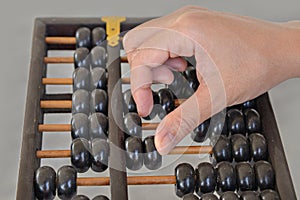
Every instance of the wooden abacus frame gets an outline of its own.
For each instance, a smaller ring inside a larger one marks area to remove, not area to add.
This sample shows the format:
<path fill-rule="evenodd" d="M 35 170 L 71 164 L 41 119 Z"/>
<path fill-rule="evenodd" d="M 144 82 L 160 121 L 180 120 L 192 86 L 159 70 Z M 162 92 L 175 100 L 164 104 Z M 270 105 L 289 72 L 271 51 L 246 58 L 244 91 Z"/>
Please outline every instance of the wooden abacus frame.
<path fill-rule="evenodd" d="M 74 36 L 77 29 L 83 26 L 92 28 L 101 26 L 105 28 L 105 23 L 99 18 L 36 18 L 33 34 L 32 55 L 30 65 L 30 71 L 28 83 L 26 106 L 24 121 L 22 144 L 17 193 L 17 200 L 30 199 L 35 199 L 33 184 L 34 171 L 40 166 L 40 159 L 36 155 L 37 150 L 41 150 L 42 140 L 42 135 L 39 131 L 38 126 L 43 123 L 43 117 L 44 113 L 55 112 L 70 112 L 70 109 L 43 109 L 40 105 L 40 100 L 62 100 L 71 99 L 71 94 L 59 94 L 45 95 L 45 85 L 41 80 L 46 77 L 46 63 L 44 59 L 47 55 L 47 50 L 62 50 L 60 49 L 69 50 L 75 49 Z M 281 141 L 275 118 L 269 98 L 268 94 L 264 94 L 257 99 L 257 108 L 261 115 L 263 132 L 268 142 L 269 160 L 274 168 L 276 176 L 276 189 L 282 199 L 296 200 L 296 197 L 284 151 Z M 111 200 L 128 200 L 127 187 L 127 178 L 125 160 L 125 156 L 119 151 L 112 151 L 110 158 L 112 163 L 124 171 L 120 171 L 110 168 L 110 176 Z M 120 77 L 120 64 L 121 58 L 114 60 L 109 60 L 108 74 L 110 74 L 108 82 L 108 95 L 111 95 L 112 89 L 118 81 Z M 110 134 L 110 141 L 121 148 L 124 140 L 121 130 L 116 126 L 114 119 L 110 116 L 109 120 L 110 132 L 121 133 L 119 134 Z M 128 18 L 121 25 L 121 31 L 129 30 L 151 18 Z M 62 44 L 46 43 L 45 39 L 49 36 L 58 36 L 69 37 L 69 42 Z M 108 54 L 117 55 L 120 47 L 107 47 Z M 120 104 L 115 103 L 114 106 L 118 106 L 117 110 L 123 110 Z M 121 95 L 116 98 L 122 99 Z M 108 114 L 111 115 L 111 109 Z M 118 117 L 121 117 L 121 113 Z"/>

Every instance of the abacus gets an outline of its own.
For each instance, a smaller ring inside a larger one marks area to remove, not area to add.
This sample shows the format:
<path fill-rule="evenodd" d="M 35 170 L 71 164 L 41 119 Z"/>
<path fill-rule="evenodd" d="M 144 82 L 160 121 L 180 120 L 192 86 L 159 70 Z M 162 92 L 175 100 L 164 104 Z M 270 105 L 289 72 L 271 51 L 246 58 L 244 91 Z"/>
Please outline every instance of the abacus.
<path fill-rule="evenodd" d="M 159 123 L 154 118 L 162 118 L 187 98 L 198 86 L 194 67 L 188 67 L 183 79 L 190 89 L 186 91 L 170 91 L 182 84 L 177 82 L 153 92 L 154 100 L 159 105 L 146 119 L 141 119 L 136 113 L 136 106 L 128 88 L 129 78 L 122 75 L 123 63 L 127 62 L 126 56 L 121 56 L 122 48 L 122 33 L 150 19 L 115 17 L 104 17 L 100 18 L 38 18 L 35 22 L 24 125 L 17 194 L 17 199 L 53 199 L 57 197 L 64 199 L 86 199 L 93 198 L 88 194 L 79 194 L 76 188 L 80 186 L 89 186 L 94 187 L 98 195 L 92 199 L 104 199 L 121 200 L 134 199 L 134 192 L 128 193 L 131 185 L 139 185 L 145 188 L 149 185 L 175 185 L 175 193 L 170 189 L 170 199 L 178 198 L 189 199 L 274 199 L 296 199 L 295 193 L 273 111 L 267 93 L 253 100 L 228 108 L 199 125 L 190 135 L 197 144 L 176 146 L 169 155 L 186 155 L 195 163 L 181 162 L 179 156 L 177 161 L 170 164 L 174 173 L 167 173 L 163 170 L 156 174 L 162 165 L 162 156 L 156 151 L 153 133 Z M 48 132 L 64 132 L 71 133 L 71 149 L 43 149 L 42 144 L 47 142 L 42 136 Z M 68 77 L 58 78 L 48 77 L 47 69 L 53 64 L 59 65 L 65 63 L 74 64 L 73 78 Z M 61 113 L 72 113 L 71 123 L 57 124 L 45 123 L 45 115 L 50 114 L 54 115 Z M 42 159 L 67 158 L 68 162 L 56 171 L 50 166 L 41 166 Z M 47 85 L 73 85 L 73 93 L 48 93 Z M 49 56 L 51 50 L 59 51 L 68 50 L 74 51 L 74 56 L 58 57 Z M 94 171 L 93 177 L 83 174 L 90 170 Z M 101 188 L 109 187 L 108 194 L 104 195 Z M 143 175 L 133 174 L 140 170 L 144 171 Z M 144 136 L 147 131 L 152 131 L 152 135 Z M 198 157 L 202 154 L 206 160 Z M 218 136 L 212 144 L 214 136 Z M 101 175 L 105 171 L 110 174 Z M 178 79 L 178 74 L 174 74 Z"/>

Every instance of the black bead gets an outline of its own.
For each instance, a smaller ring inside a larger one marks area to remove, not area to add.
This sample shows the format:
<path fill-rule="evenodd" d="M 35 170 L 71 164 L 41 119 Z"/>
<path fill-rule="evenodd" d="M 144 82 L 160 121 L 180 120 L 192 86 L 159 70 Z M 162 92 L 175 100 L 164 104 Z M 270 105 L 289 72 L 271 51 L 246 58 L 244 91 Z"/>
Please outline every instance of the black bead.
<path fill-rule="evenodd" d="M 239 200 L 239 198 L 237 194 L 232 191 L 226 191 L 228 192 L 224 192 L 220 197 L 220 200 Z"/>
<path fill-rule="evenodd" d="M 108 131 L 108 117 L 101 113 L 94 113 L 89 117 L 90 133 L 90 137 L 91 139 L 98 138 L 107 139 Z"/>
<path fill-rule="evenodd" d="M 212 164 L 207 162 L 204 162 L 199 164 L 195 171 L 196 177 L 196 185 L 195 190 L 200 197 L 203 193 L 213 193 L 215 190 L 217 182 L 215 169 L 214 168 Z"/>
<path fill-rule="evenodd" d="M 103 195 L 99 195 L 95 197 L 91 200 L 109 200 L 109 198 Z"/>
<path fill-rule="evenodd" d="M 90 107 L 91 109 L 91 113 L 98 112 L 102 113 L 106 115 L 107 115 L 108 111 L 108 96 L 106 91 L 101 89 L 94 89 L 91 94 L 91 103 Z"/>
<path fill-rule="evenodd" d="M 254 133 L 250 135 L 249 136 L 250 150 L 251 156 L 253 160 L 253 161 L 266 160 L 268 156 L 268 147 L 267 142 L 265 138 L 262 134 L 256 133 Z"/>
<path fill-rule="evenodd" d="M 87 48 L 83 48 L 84 47 L 80 48 L 77 48 L 74 53 L 73 58 L 74 56 L 74 67 L 76 68 L 80 67 L 81 68 L 85 68 L 89 70 L 90 68 L 90 61 L 89 50 Z"/>
<path fill-rule="evenodd" d="M 103 42 L 105 41 L 106 37 L 106 32 L 104 28 L 100 27 L 97 27 L 93 29 L 92 32 L 92 45 L 95 46 L 103 46 Z"/>
<path fill-rule="evenodd" d="M 183 200 L 199 200 L 199 199 L 196 195 L 189 193 L 191 194 L 187 194 L 183 196 Z"/>
<path fill-rule="evenodd" d="M 128 169 L 132 170 L 136 170 L 140 169 L 143 165 L 143 145 L 142 140 L 141 138 L 133 137 L 128 137 L 125 141 L 126 159 L 126 165 Z"/>
<path fill-rule="evenodd" d="M 89 200 L 89 198 L 87 196 L 83 195 L 78 195 L 74 196 L 71 200 Z"/>
<path fill-rule="evenodd" d="M 133 112 L 137 112 L 137 109 L 136 104 L 134 100 L 130 89 L 126 90 L 123 94 L 124 106 L 124 113 Z"/>
<path fill-rule="evenodd" d="M 83 114 L 89 115 L 90 111 L 90 93 L 88 91 L 81 89 L 79 89 L 74 92 L 72 96 L 72 114 L 81 113 L 85 113 Z"/>
<path fill-rule="evenodd" d="M 153 103 L 153 107 L 149 115 L 145 117 L 142 118 L 146 120 L 151 120 L 155 118 L 157 114 L 162 112 L 162 110 L 165 114 L 165 110 L 164 112 L 160 104 L 159 103 L 159 98 L 157 94 L 157 92 L 153 91 L 152 90 Z"/>
<path fill-rule="evenodd" d="M 107 53 L 104 47 L 100 46 L 96 46 L 91 50 L 90 54 L 91 58 L 91 67 L 93 68 L 97 67 L 106 68 L 107 57 Z"/>
<path fill-rule="evenodd" d="M 236 164 L 237 184 L 239 188 L 241 191 L 252 190 L 256 189 L 255 175 L 254 171 L 252 167 L 249 163 L 245 162 L 241 162 Z"/>
<path fill-rule="evenodd" d="M 225 161 L 218 163 L 217 168 L 217 181 L 218 189 L 222 192 L 230 191 L 234 191 L 236 188 L 236 173 L 234 168 L 229 162 Z"/>
<path fill-rule="evenodd" d="M 155 170 L 161 167 L 162 163 L 162 157 L 158 152 L 155 146 L 154 141 L 154 136 L 147 136 L 143 141 L 144 162 L 145 167 L 151 170 Z"/>
<path fill-rule="evenodd" d="M 222 135 L 221 135 L 216 143 L 213 148 L 213 152 L 214 158 L 215 158 L 217 162 L 226 161 L 232 161 L 232 147 L 230 141 L 226 136 Z"/>
<path fill-rule="evenodd" d="M 85 172 L 90 168 L 91 164 L 91 156 L 90 152 L 89 141 L 83 138 L 77 138 L 73 140 L 71 146 L 71 161 L 72 165 L 77 171 L 77 172 L 81 173 Z"/>
<path fill-rule="evenodd" d="M 275 182 L 275 178 L 274 171 L 270 163 L 266 161 L 259 161 L 255 163 L 254 167 L 255 171 L 256 179 L 257 184 L 260 189 L 261 190 L 270 189 L 274 189 Z"/>
<path fill-rule="evenodd" d="M 260 200 L 258 193 L 254 191 L 245 191 L 241 193 L 240 198 L 242 200 Z"/>
<path fill-rule="evenodd" d="M 101 89 L 106 90 L 107 88 L 107 81 L 106 70 L 104 68 L 96 67 L 92 69 L 91 69 L 92 89 Z"/>
<path fill-rule="evenodd" d="M 226 110 L 223 110 L 211 117 L 210 124 L 210 132 L 209 136 L 213 141 L 221 135 L 228 136 L 227 124 L 226 117 Z"/>
<path fill-rule="evenodd" d="M 273 190 L 268 189 L 263 191 L 262 191 L 260 195 L 261 199 L 262 200 L 280 200 L 280 198 L 277 192 Z"/>
<path fill-rule="evenodd" d="M 201 197 L 201 200 L 218 200 L 218 198 L 212 193 L 205 193 L 207 194 L 203 194 Z"/>
<path fill-rule="evenodd" d="M 184 99 L 190 97 L 194 92 L 192 88 L 190 88 L 189 83 L 183 75 L 182 73 L 176 71 L 172 71 L 174 76 L 174 80 L 173 81 L 168 87 L 173 93 L 176 98 L 180 99 Z"/>
<path fill-rule="evenodd" d="M 232 151 L 232 155 L 234 159 L 236 162 L 249 161 L 250 159 L 250 154 L 249 143 L 247 139 L 244 135 L 240 134 L 234 134 L 236 135 L 232 135 L 230 139 L 231 139 Z"/>
<path fill-rule="evenodd" d="M 261 119 L 259 114 L 256 110 L 252 109 L 247 109 L 245 112 L 245 120 L 246 130 L 249 134 L 262 131 L 261 130 Z"/>
<path fill-rule="evenodd" d="M 174 98 L 173 94 L 171 90 L 167 88 L 163 88 L 159 90 L 157 94 L 158 94 L 159 100 L 160 105 L 161 105 L 163 110 L 166 111 L 166 115 L 167 114 L 174 110 L 175 107 Z"/>
<path fill-rule="evenodd" d="M 91 77 L 90 72 L 90 71 L 85 68 L 77 68 L 73 73 L 73 91 L 80 89 L 90 90 Z"/>
<path fill-rule="evenodd" d="M 73 167 L 69 166 L 63 166 L 57 170 L 57 189 L 58 197 L 61 199 L 70 199 L 74 196 L 76 195 L 77 191 L 77 181 L 76 183 L 77 177 L 77 173 L 75 169 Z"/>
<path fill-rule="evenodd" d="M 191 66 L 189 67 L 184 71 L 184 76 L 185 74 L 186 80 L 187 80 L 190 87 L 191 89 L 192 87 L 193 91 L 196 91 L 199 85 L 199 82 L 197 77 L 196 68 Z"/>
<path fill-rule="evenodd" d="M 237 109 L 229 109 L 231 110 L 227 111 L 227 121 L 228 131 L 232 134 L 236 134 L 238 133 L 245 134 L 245 125 L 243 113 Z"/>
<path fill-rule="evenodd" d="M 91 33 L 90 29 L 86 27 L 83 27 L 78 29 L 77 30 L 75 35 L 76 39 L 76 48 L 83 47 L 90 48 L 91 44 Z"/>
<path fill-rule="evenodd" d="M 142 138 L 142 122 L 140 116 L 136 113 L 127 113 L 124 118 L 124 123 L 126 130 L 127 134 L 133 136 Z"/>
<path fill-rule="evenodd" d="M 193 140 L 194 141 L 200 143 L 205 141 L 208 137 L 208 130 L 210 126 L 210 119 L 208 119 L 206 120 L 194 129 L 192 133 L 191 131 L 191 137 Z"/>
<path fill-rule="evenodd" d="M 243 109 L 254 108 L 255 110 L 256 106 L 256 100 L 254 99 L 247 101 L 242 104 L 242 109 L 245 110 Z"/>
<path fill-rule="evenodd" d="M 34 176 L 34 187 L 35 195 L 37 199 L 50 200 L 54 199 L 56 194 L 56 174 L 53 168 L 52 168 L 48 166 L 42 166 L 35 171 Z"/>
<path fill-rule="evenodd" d="M 195 184 L 195 173 L 193 168 L 190 164 L 186 163 L 182 163 L 178 165 L 177 165 L 175 169 L 176 182 L 175 186 L 176 194 L 177 196 L 182 197 L 187 194 L 192 193 L 194 192 Z"/>
<path fill-rule="evenodd" d="M 71 133 L 72 139 L 81 138 L 89 139 L 89 124 L 88 117 L 86 114 L 82 113 L 78 113 L 74 115 L 72 115 L 71 124 Z"/>
<path fill-rule="evenodd" d="M 108 142 L 106 140 L 98 138 L 96 138 L 92 140 L 92 165 L 91 167 L 93 171 L 97 172 L 101 172 L 105 171 L 108 167 L 109 153 L 110 151 Z"/>

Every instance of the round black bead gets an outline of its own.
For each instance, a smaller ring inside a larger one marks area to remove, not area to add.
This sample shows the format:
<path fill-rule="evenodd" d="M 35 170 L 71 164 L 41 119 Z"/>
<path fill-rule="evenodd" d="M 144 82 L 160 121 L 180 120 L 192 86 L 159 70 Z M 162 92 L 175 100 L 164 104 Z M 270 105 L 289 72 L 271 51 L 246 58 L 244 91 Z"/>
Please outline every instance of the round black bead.
<path fill-rule="evenodd" d="M 213 152 L 214 158 L 215 158 L 217 162 L 226 161 L 232 161 L 232 147 L 230 141 L 226 136 L 222 135 L 221 135 L 216 143 L 213 148 Z"/>
<path fill-rule="evenodd" d="M 89 139 L 89 124 L 88 117 L 86 114 L 82 113 L 78 113 L 74 115 L 73 114 L 71 121 L 71 133 L 72 139 L 78 138 L 82 138 Z"/>
<path fill-rule="evenodd" d="M 222 192 L 230 191 L 234 191 L 236 188 L 236 173 L 234 168 L 229 162 L 225 161 L 221 162 L 217 165 L 217 181 L 218 189 Z"/>
<path fill-rule="evenodd" d="M 237 163 L 236 165 L 237 183 L 238 187 L 241 191 L 252 190 L 256 189 L 255 175 L 254 171 L 252 167 L 249 163 L 245 162 L 240 162 L 242 163 Z"/>
<path fill-rule="evenodd" d="M 200 197 L 203 193 L 213 193 L 215 190 L 217 182 L 215 169 L 214 168 L 212 164 L 207 162 L 204 162 L 199 164 L 195 171 L 196 177 L 196 185 L 195 190 Z"/>
<path fill-rule="evenodd" d="M 234 159 L 236 162 L 249 161 L 250 159 L 250 154 L 249 143 L 247 139 L 244 135 L 240 134 L 234 134 L 236 135 L 232 135 L 230 139 L 231 140 L 232 150 L 232 155 Z"/>
<path fill-rule="evenodd" d="M 184 74 L 186 78 L 186 80 L 187 80 L 190 87 L 191 89 L 192 87 L 193 91 L 196 91 L 199 85 L 199 82 L 197 77 L 196 68 L 191 66 L 189 66 L 184 72 Z"/>
<path fill-rule="evenodd" d="M 241 193 L 240 198 L 242 200 L 260 200 L 258 193 L 254 191 L 245 191 Z"/>
<path fill-rule="evenodd" d="M 194 129 L 192 133 L 191 131 L 191 137 L 193 140 L 194 141 L 199 143 L 203 142 L 207 139 L 208 135 L 208 130 L 210 126 L 210 119 L 208 119 L 206 120 Z"/>
<path fill-rule="evenodd" d="M 83 47 L 90 48 L 91 44 L 91 33 L 90 29 L 86 27 L 83 27 L 78 29 L 77 30 L 75 35 L 76 39 L 76 48 Z"/>
<path fill-rule="evenodd" d="M 77 191 L 77 181 L 76 183 L 77 177 L 77 173 L 75 169 L 73 167 L 69 166 L 64 166 L 60 168 L 59 168 L 57 172 L 57 189 L 58 197 L 61 199 L 70 199 L 74 196 L 76 195 Z"/>
<path fill-rule="evenodd" d="M 194 92 L 192 88 L 190 88 L 189 83 L 183 75 L 182 73 L 176 71 L 172 71 L 174 76 L 174 80 L 173 81 L 168 87 L 173 93 L 176 98 L 180 99 L 184 99 L 190 97 Z"/>
<path fill-rule="evenodd" d="M 90 90 L 90 86 L 91 80 L 90 71 L 85 68 L 77 68 L 73 73 L 73 91 L 80 89 Z"/>
<path fill-rule="evenodd" d="M 238 133 L 245 134 L 245 125 L 243 113 L 237 109 L 229 109 L 231 110 L 227 111 L 227 123 L 228 131 L 232 134 L 236 134 Z"/>
<path fill-rule="evenodd" d="M 155 170 L 161 167 L 162 163 L 162 157 L 158 152 L 155 146 L 154 141 L 154 136 L 147 136 L 143 141 L 144 162 L 145 167 L 151 170 Z"/>
<path fill-rule="evenodd" d="M 159 100 L 160 105 L 161 105 L 163 110 L 166 111 L 166 115 L 167 114 L 174 110 L 175 107 L 174 98 L 173 94 L 171 90 L 167 88 L 163 88 L 159 90 L 157 94 L 158 94 Z"/>
<path fill-rule="evenodd" d="M 34 187 L 35 195 L 37 199 L 50 200 L 54 199 L 56 194 L 56 174 L 53 168 L 52 168 L 48 166 L 42 166 L 35 171 L 34 176 Z"/>
<path fill-rule="evenodd" d="M 252 108 L 256 108 L 256 100 L 254 99 L 247 101 L 242 104 L 242 109 L 244 110 L 245 109 Z"/>
<path fill-rule="evenodd" d="M 254 168 L 256 177 L 256 181 L 258 186 L 260 189 L 261 190 L 270 189 L 274 189 L 275 182 L 275 178 L 274 171 L 270 163 L 266 161 L 259 161 L 255 163 Z"/>
<path fill-rule="evenodd" d="M 83 195 L 78 195 L 74 196 L 71 200 L 89 200 L 89 198 L 87 196 Z"/>
<path fill-rule="evenodd" d="M 91 58 L 91 67 L 93 68 L 97 67 L 106 68 L 107 57 L 107 53 L 104 47 L 100 46 L 96 46 L 91 50 L 90 54 Z"/>
<path fill-rule="evenodd" d="M 89 141 L 84 138 L 77 138 L 73 140 L 71 146 L 71 160 L 72 166 L 78 171 L 76 172 L 82 173 L 87 171 L 91 165 L 91 157 L 89 145 Z"/>
<path fill-rule="evenodd" d="M 95 89 L 101 89 L 106 90 L 107 88 L 107 81 L 106 70 L 104 68 L 96 67 L 92 69 L 91 68 L 92 88 Z"/>
<path fill-rule="evenodd" d="M 85 113 L 83 114 L 89 115 L 90 111 L 90 93 L 88 91 L 81 89 L 79 89 L 74 92 L 72 96 L 72 114 L 81 113 Z"/>
<path fill-rule="evenodd" d="M 237 194 L 232 191 L 226 191 L 228 192 L 224 192 L 220 197 L 220 200 L 239 200 L 239 198 Z"/>
<path fill-rule="evenodd" d="M 256 132 L 260 132 L 261 130 L 261 119 L 259 114 L 256 110 L 252 109 L 247 109 L 245 112 L 245 119 L 246 131 L 250 134 Z"/>
<path fill-rule="evenodd" d="M 91 200 L 109 200 L 109 198 L 103 195 L 99 195 L 95 197 Z"/>
<path fill-rule="evenodd" d="M 124 123 L 126 130 L 127 134 L 133 136 L 142 138 L 142 122 L 140 117 L 137 113 L 133 113 L 127 113 L 124 118 Z"/>
<path fill-rule="evenodd" d="M 91 94 L 91 106 L 90 104 L 91 111 L 92 113 L 97 112 L 103 113 L 103 114 L 107 115 L 108 111 L 108 96 L 106 91 L 101 89 L 94 89 Z"/>
<path fill-rule="evenodd" d="M 267 142 L 265 138 L 262 134 L 256 133 L 254 133 L 250 135 L 249 136 L 250 150 L 251 156 L 253 160 L 253 161 L 266 160 L 268 156 L 268 147 Z"/>
<path fill-rule="evenodd" d="M 132 112 L 137 112 L 137 109 L 136 104 L 134 100 L 130 89 L 126 90 L 123 94 L 124 106 L 124 111 L 125 113 Z"/>
<path fill-rule="evenodd" d="M 220 112 L 211 117 L 210 123 L 210 127 L 209 136 L 213 141 L 221 135 L 228 136 L 227 124 L 226 117 L 226 110 L 224 110 Z"/>
<path fill-rule="evenodd" d="M 98 138 L 107 139 L 108 131 L 108 117 L 101 113 L 94 113 L 89 117 L 90 133 L 90 137 L 91 139 Z"/>
<path fill-rule="evenodd" d="M 207 194 L 203 194 L 201 197 L 201 200 L 218 200 L 218 198 L 212 193 L 205 193 Z"/>
<path fill-rule="evenodd" d="M 191 194 L 187 194 L 183 196 L 183 200 L 199 200 L 199 199 L 196 195 L 189 193 Z"/>
<path fill-rule="evenodd" d="M 182 197 L 187 194 L 192 193 L 194 192 L 195 184 L 195 173 L 193 168 L 190 164 L 186 163 L 182 163 L 178 165 L 177 165 L 175 169 L 176 182 L 175 186 L 176 194 L 177 196 Z"/>
<path fill-rule="evenodd" d="M 143 145 L 142 140 L 141 138 L 133 137 L 128 137 L 125 141 L 126 159 L 126 165 L 128 169 L 132 170 L 136 170 L 140 169 L 143 165 Z"/>
<path fill-rule="evenodd" d="M 81 47 L 83 48 L 77 48 L 74 53 L 73 58 L 74 56 L 74 64 L 75 68 L 81 67 L 79 68 L 85 68 L 89 70 L 90 68 L 90 61 L 89 50 L 87 48 Z"/>
<path fill-rule="evenodd" d="M 106 140 L 98 138 L 96 138 L 92 140 L 92 165 L 91 167 L 93 171 L 97 172 L 101 172 L 105 171 L 108 167 L 109 153 L 110 151 L 108 142 Z"/>
<path fill-rule="evenodd" d="M 262 191 L 260 195 L 261 199 L 262 200 L 280 200 L 280 198 L 277 192 L 273 190 L 268 189 L 263 191 Z"/>
<path fill-rule="evenodd" d="M 97 27 L 93 29 L 92 32 L 92 45 L 95 46 L 103 46 L 103 43 L 106 38 L 106 32 L 104 28 L 100 27 Z"/>

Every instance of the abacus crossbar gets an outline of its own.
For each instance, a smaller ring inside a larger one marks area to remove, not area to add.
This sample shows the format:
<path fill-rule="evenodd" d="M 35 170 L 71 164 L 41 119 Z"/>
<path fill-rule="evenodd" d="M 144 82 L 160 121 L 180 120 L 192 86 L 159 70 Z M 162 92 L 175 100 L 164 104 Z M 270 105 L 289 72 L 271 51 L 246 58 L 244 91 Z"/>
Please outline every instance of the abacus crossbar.
<path fill-rule="evenodd" d="M 47 85 L 73 85 L 73 79 L 71 78 L 42 78 L 42 84 Z M 121 79 L 123 84 L 130 84 L 130 78 L 123 78 Z"/>

